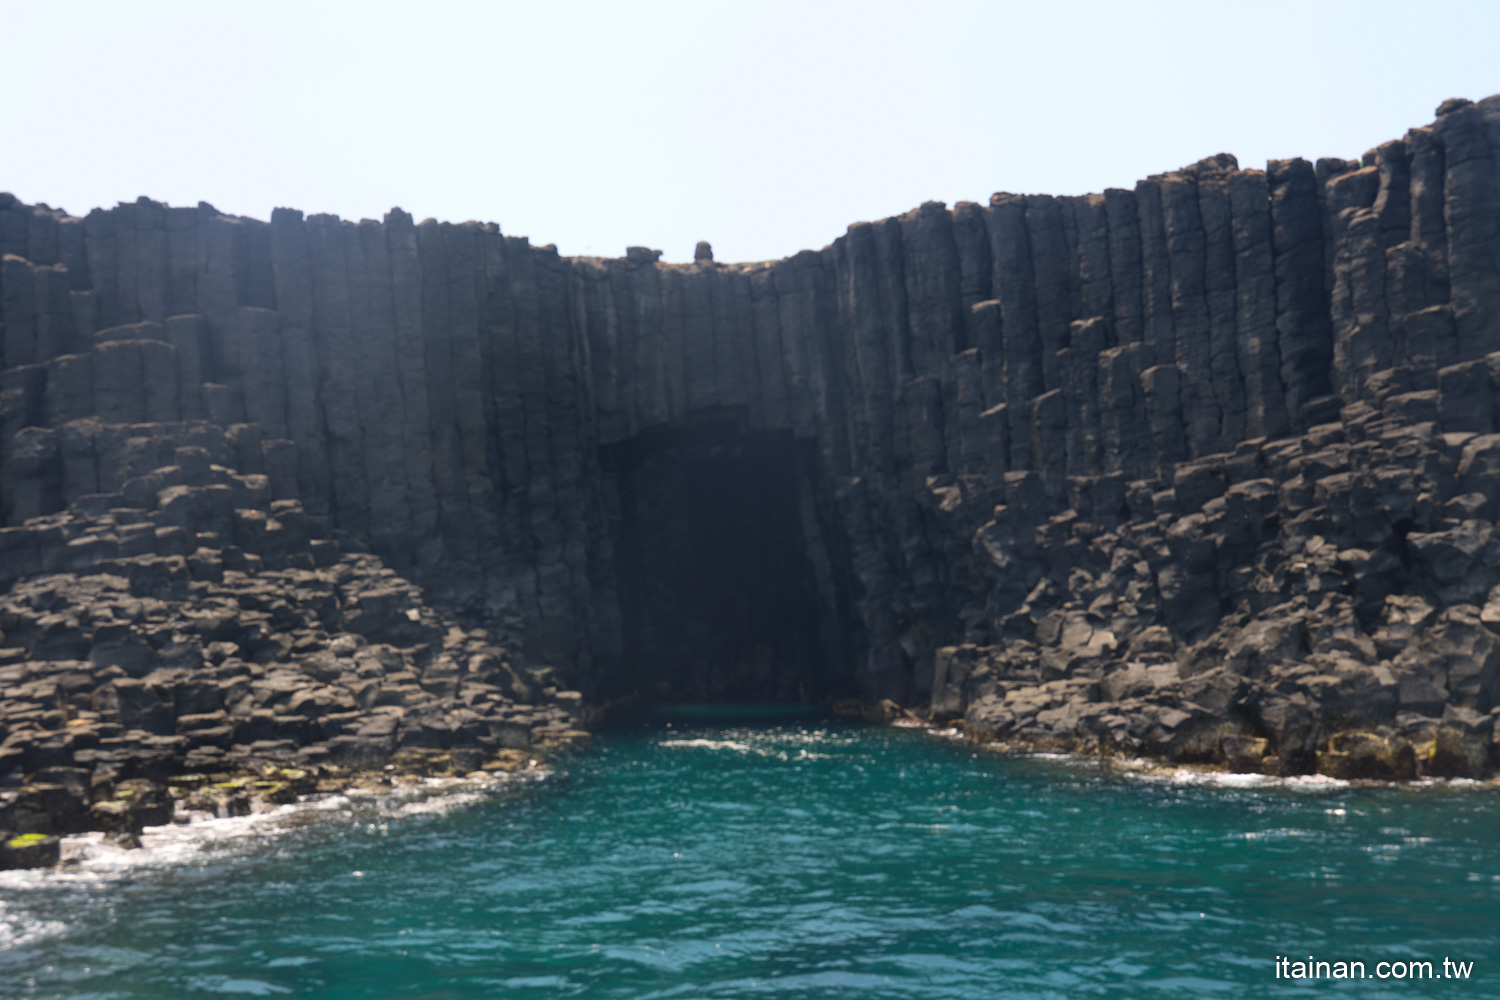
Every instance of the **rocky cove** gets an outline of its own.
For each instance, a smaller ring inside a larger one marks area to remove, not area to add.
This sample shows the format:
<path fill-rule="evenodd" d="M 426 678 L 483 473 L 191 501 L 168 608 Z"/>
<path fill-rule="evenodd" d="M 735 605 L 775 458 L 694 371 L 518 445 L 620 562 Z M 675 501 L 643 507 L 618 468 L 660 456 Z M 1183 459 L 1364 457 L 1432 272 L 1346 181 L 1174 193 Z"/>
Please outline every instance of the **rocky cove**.
<path fill-rule="evenodd" d="M 994 195 L 988 203 L 927 204 L 781 261 L 724 265 L 704 243 L 688 265 L 635 246 L 621 259 L 563 256 L 488 224 L 342 219 L 279 208 L 268 222 L 142 200 L 78 216 L 0 196 L 0 824 L 6 865 L 47 863 L 60 835 L 94 828 L 128 840 L 181 808 L 220 812 L 394 774 L 504 770 L 568 744 L 605 713 L 652 702 L 817 702 L 874 718 L 957 723 L 973 739 L 1012 746 L 1150 758 L 1271 774 L 1390 779 L 1493 774 L 1500 668 L 1500 99 L 1445 101 L 1433 121 L 1353 159 L 1280 160 L 1249 170 L 1224 153 L 1101 195 Z"/>

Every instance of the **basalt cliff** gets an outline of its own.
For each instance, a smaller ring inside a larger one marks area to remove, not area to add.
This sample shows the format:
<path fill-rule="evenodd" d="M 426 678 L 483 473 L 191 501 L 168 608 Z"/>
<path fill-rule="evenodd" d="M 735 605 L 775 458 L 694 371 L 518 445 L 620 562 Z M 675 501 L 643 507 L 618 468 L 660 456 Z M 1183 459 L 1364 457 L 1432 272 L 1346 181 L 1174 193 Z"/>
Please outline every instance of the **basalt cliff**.
<path fill-rule="evenodd" d="M 1500 657 L 1500 96 L 1444 102 L 1433 122 L 1353 159 L 1285 160 L 1246 170 L 1225 154 L 1100 195 L 1004 195 L 852 226 L 828 247 L 772 262 L 667 264 L 645 247 L 618 259 L 569 258 L 483 223 L 416 222 L 401 210 L 358 223 L 278 208 L 268 222 L 141 200 L 79 218 L 0 194 L 0 736 L 0 773 L 87 788 L 103 769 L 205 770 L 220 755 L 377 762 L 406 748 L 518 747 L 569 728 L 586 707 L 644 700 L 846 700 L 963 723 L 976 738 L 1346 776 L 1483 773 L 1490 768 Z"/>

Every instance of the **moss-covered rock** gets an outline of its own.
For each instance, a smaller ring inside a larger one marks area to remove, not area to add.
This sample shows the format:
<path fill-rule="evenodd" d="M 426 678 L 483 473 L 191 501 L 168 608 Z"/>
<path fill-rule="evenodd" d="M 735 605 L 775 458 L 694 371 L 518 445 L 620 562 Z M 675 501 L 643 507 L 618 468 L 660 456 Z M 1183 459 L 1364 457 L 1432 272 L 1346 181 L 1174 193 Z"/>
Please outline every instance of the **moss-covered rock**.
<path fill-rule="evenodd" d="M 1237 773 L 1257 773 L 1262 771 L 1264 767 L 1263 761 L 1267 753 L 1269 744 L 1265 738 L 1249 737 L 1237 734 L 1223 737 L 1220 746 L 1225 766 L 1230 770 Z"/>
<path fill-rule="evenodd" d="M 255 796 L 269 803 L 279 805 L 288 804 L 297 800 L 297 791 L 287 783 L 278 781 L 263 780 L 251 783 L 250 788 Z"/>
<path fill-rule="evenodd" d="M 1483 775 L 1488 747 L 1478 748 L 1473 740 L 1464 733 L 1455 728 L 1444 726 L 1436 731 L 1432 740 L 1424 745 L 1420 756 L 1423 774 L 1434 777 L 1453 778 L 1479 777 Z"/>
<path fill-rule="evenodd" d="M 80 791 L 64 785 L 42 782 L 31 782 L 16 789 L 7 791 L 0 798 L 0 825 L 17 833 L 35 833 L 62 834 L 82 832 L 89 829 L 84 797 Z"/>
<path fill-rule="evenodd" d="M 221 818 L 248 815 L 252 810 L 252 797 L 248 782 L 243 780 L 216 782 L 201 793 L 200 797 L 190 802 L 190 807 L 201 808 Z"/>
<path fill-rule="evenodd" d="M 91 807 L 91 818 L 94 829 L 113 834 L 140 835 L 143 823 L 129 796 L 108 801 L 95 802 Z"/>
<path fill-rule="evenodd" d="M 1410 743 L 1398 737 L 1388 737 L 1375 732 L 1355 731 L 1335 734 L 1331 737 L 1327 749 L 1318 754 L 1318 772 L 1327 776 L 1343 779 L 1410 780 L 1416 776 L 1416 755 Z"/>
<path fill-rule="evenodd" d="M 143 826 L 156 826 L 170 823 L 174 808 L 174 801 L 165 786 L 145 779 L 132 779 L 118 783 L 116 793 L 117 799 L 123 798 L 131 803 Z"/>
<path fill-rule="evenodd" d="M 530 766 L 532 759 L 530 754 L 521 750 L 506 748 L 499 749 L 493 758 L 482 765 L 482 770 L 488 772 L 516 773 L 525 770 Z"/>
<path fill-rule="evenodd" d="M 9 832 L 0 832 L 0 869 L 36 868 L 54 865 L 60 858 L 60 837 L 38 833 L 13 834 Z"/>
<path fill-rule="evenodd" d="M 565 750 L 591 746 L 593 739 L 592 734 L 584 730 L 565 729 L 561 730 L 549 730 L 534 734 L 533 745 L 542 750 Z M 879 711 L 884 714 L 889 714 L 891 718 L 881 721 L 894 721 L 898 719 L 915 718 L 904 709 L 891 703 L 893 710 L 882 701 Z"/>
<path fill-rule="evenodd" d="M 167 779 L 167 785 L 170 790 L 179 790 L 190 791 L 201 787 L 209 781 L 208 776 L 200 773 L 191 773 L 172 776 Z"/>

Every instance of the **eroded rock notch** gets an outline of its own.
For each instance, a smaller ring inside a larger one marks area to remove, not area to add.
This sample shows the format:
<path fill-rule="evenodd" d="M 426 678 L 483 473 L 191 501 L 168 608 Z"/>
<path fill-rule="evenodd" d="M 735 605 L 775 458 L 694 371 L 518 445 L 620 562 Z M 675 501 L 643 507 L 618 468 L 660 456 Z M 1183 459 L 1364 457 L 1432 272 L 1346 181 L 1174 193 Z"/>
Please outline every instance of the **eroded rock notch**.
<path fill-rule="evenodd" d="M 606 449 L 606 480 L 619 494 L 616 546 L 623 647 L 619 676 L 605 680 L 623 694 L 639 691 L 664 700 L 696 702 L 770 701 L 819 702 L 858 695 L 853 675 L 852 582 L 844 553 L 827 546 L 834 504 L 820 476 L 813 442 L 800 442 L 790 434 L 746 434 L 739 429 L 744 417 L 731 415 L 676 429 L 647 432 Z"/>

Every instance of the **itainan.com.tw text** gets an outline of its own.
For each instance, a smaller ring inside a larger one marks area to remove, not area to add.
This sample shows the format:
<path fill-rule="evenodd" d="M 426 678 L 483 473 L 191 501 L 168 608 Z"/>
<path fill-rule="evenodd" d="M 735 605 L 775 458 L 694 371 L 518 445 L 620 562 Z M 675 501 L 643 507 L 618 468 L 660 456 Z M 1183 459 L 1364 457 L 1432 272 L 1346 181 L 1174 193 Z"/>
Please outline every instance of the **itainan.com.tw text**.
<path fill-rule="evenodd" d="M 1453 960 L 1445 957 L 1439 962 L 1434 960 L 1404 960 L 1378 961 L 1367 964 L 1364 960 L 1344 961 L 1316 960 L 1312 955 L 1304 959 L 1277 955 L 1275 962 L 1275 977 L 1294 979 L 1372 979 L 1395 980 L 1435 979 L 1468 979 L 1473 974 L 1474 962 Z"/>

